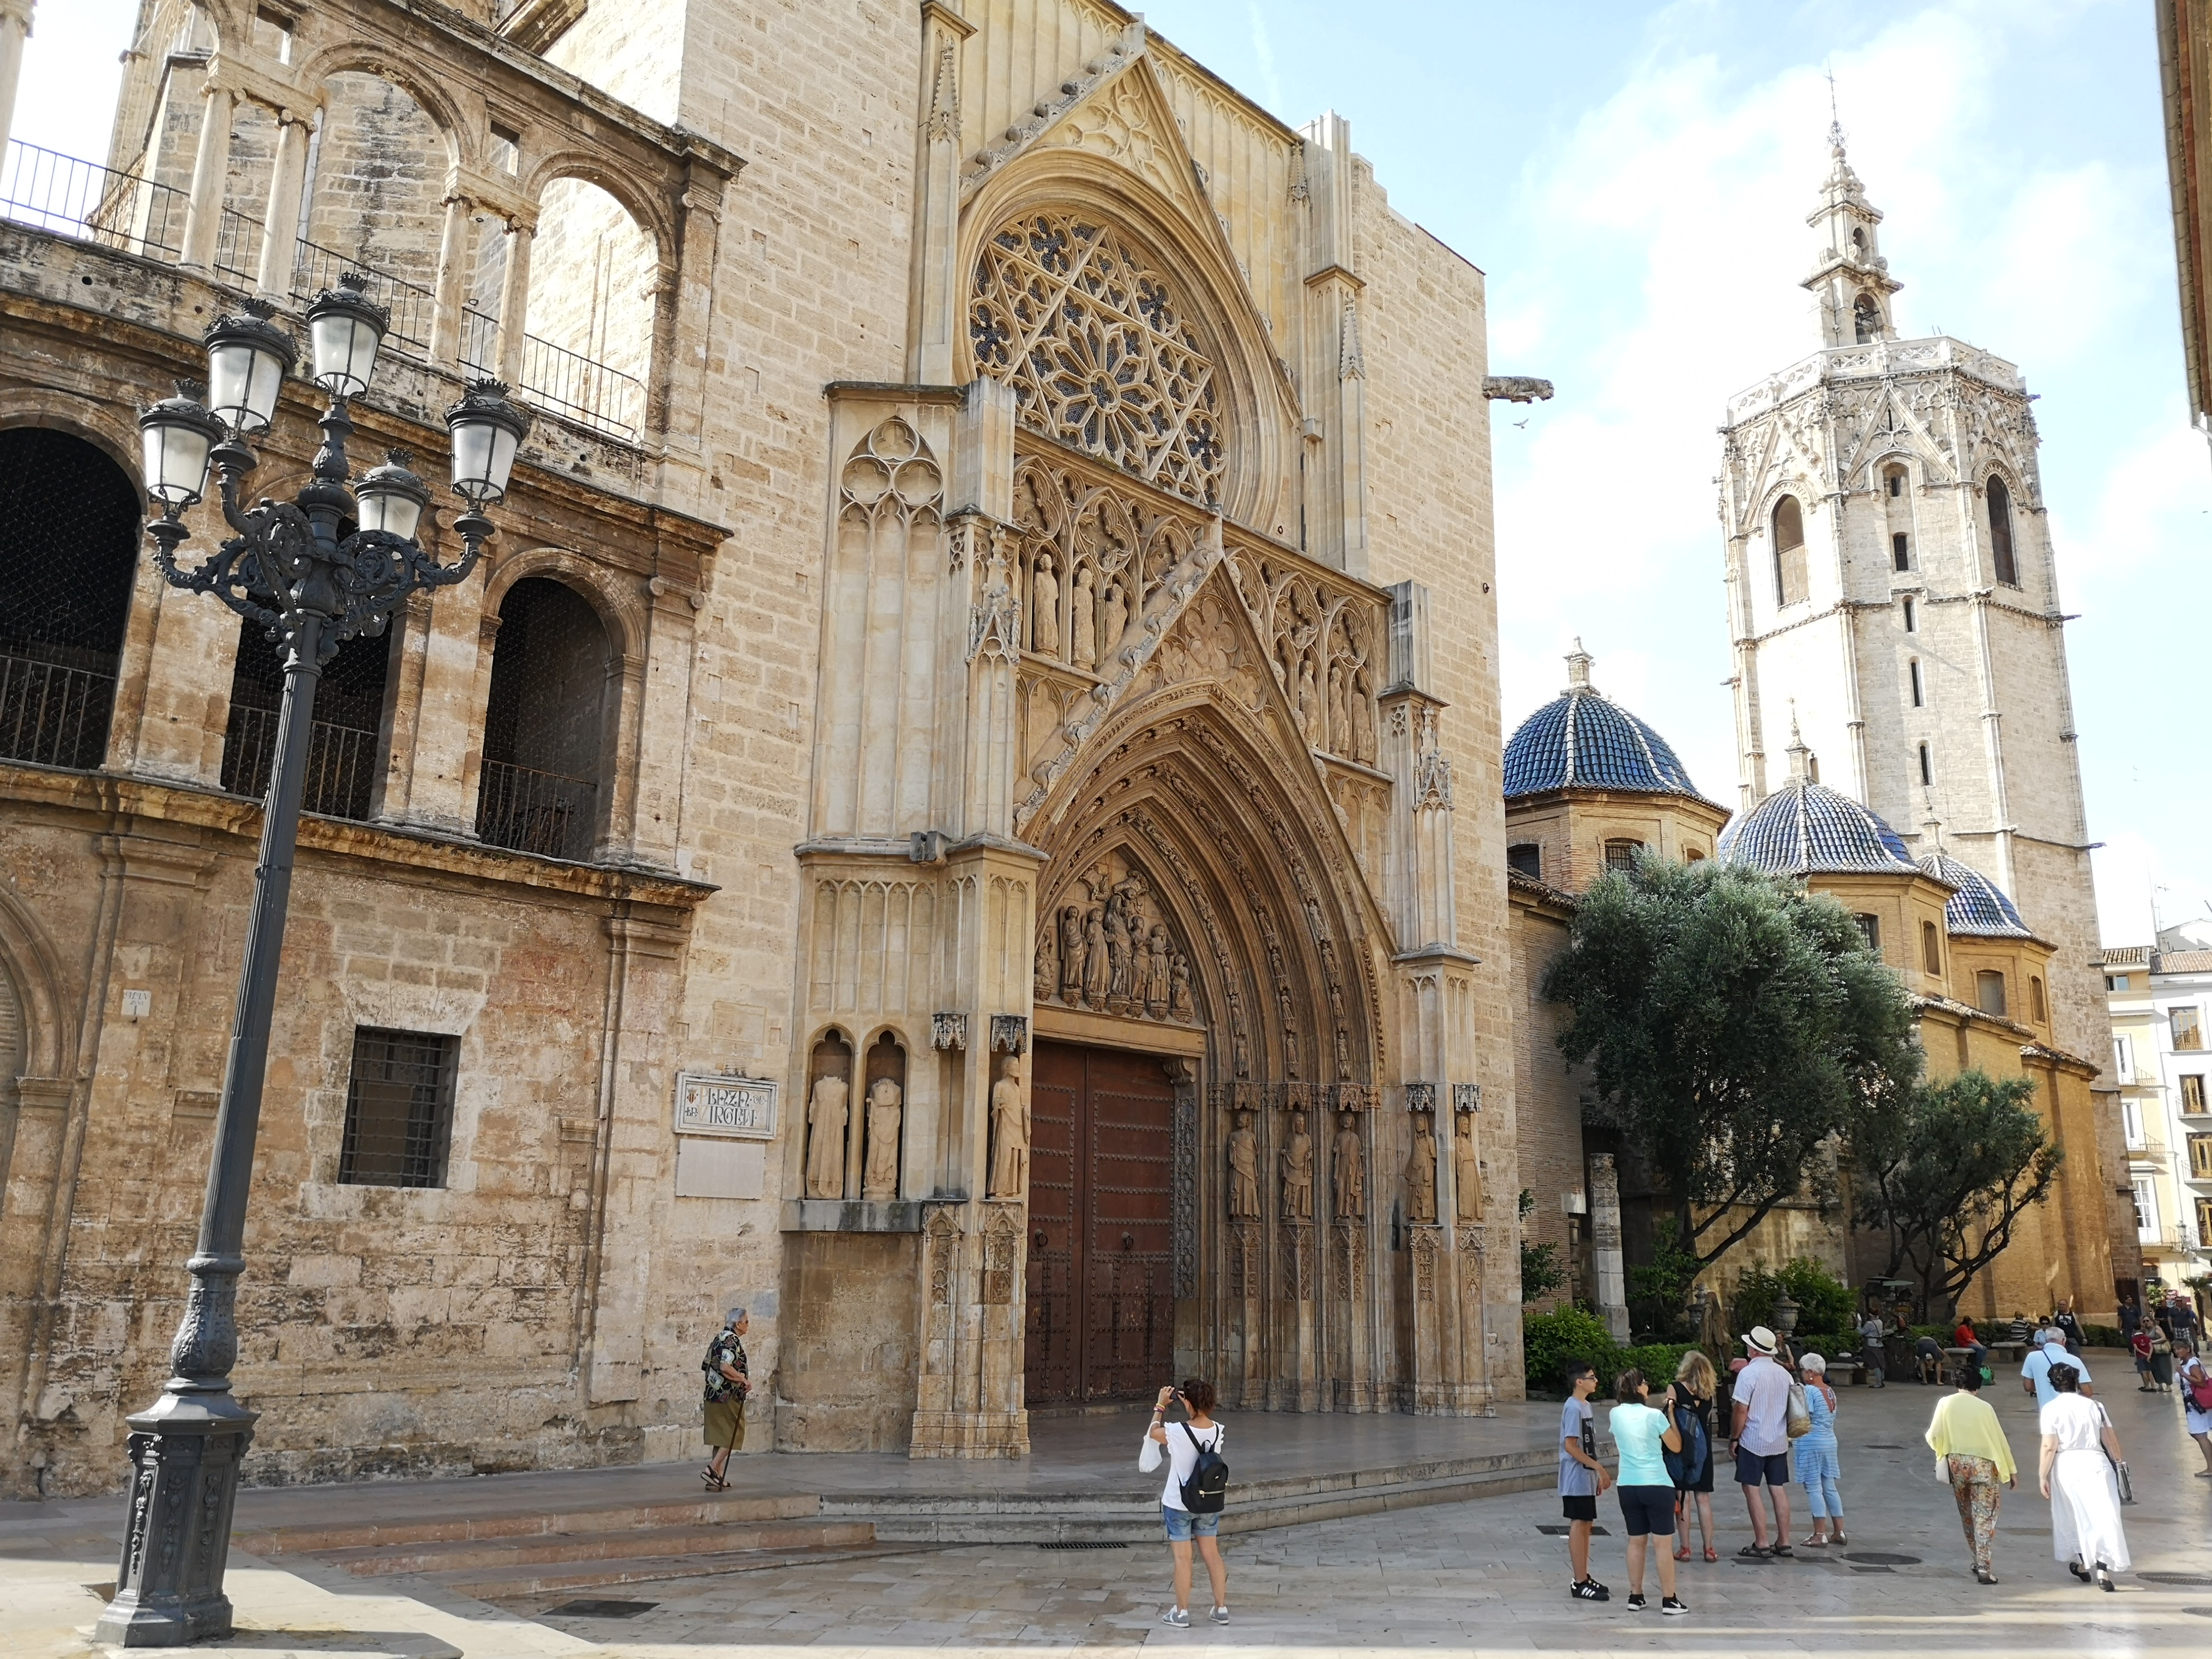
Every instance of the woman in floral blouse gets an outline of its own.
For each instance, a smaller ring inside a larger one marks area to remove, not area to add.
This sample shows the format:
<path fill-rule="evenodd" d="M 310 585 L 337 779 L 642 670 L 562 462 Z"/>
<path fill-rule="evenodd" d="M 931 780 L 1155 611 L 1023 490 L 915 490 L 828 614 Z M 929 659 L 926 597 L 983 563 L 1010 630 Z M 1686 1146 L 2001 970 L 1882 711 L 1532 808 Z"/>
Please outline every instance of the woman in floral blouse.
<path fill-rule="evenodd" d="M 749 1327 L 747 1309 L 738 1306 L 728 1310 L 724 1328 L 710 1345 L 702 1365 L 704 1373 L 705 1438 L 714 1455 L 701 1475 L 709 1491 L 726 1491 L 726 1468 L 732 1449 L 742 1448 L 744 1438 L 744 1406 L 750 1389 L 748 1362 L 740 1340 Z"/>

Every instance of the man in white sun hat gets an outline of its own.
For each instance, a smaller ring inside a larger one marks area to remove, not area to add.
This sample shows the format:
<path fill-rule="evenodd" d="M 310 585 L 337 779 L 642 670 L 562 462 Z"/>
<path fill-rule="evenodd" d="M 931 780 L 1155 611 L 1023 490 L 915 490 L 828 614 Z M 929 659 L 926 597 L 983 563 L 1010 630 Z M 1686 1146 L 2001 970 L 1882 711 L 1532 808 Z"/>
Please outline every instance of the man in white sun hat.
<path fill-rule="evenodd" d="M 1734 1380 L 1731 1436 L 1738 1483 L 1742 1486 L 1755 1540 L 1738 1552 L 1744 1559 L 1791 1558 L 1788 1419 L 1790 1377 L 1774 1358 L 1778 1340 L 1769 1327 L 1754 1326 L 1742 1339 L 1748 1359 Z M 1766 1487 L 1773 1512 L 1772 1540 L 1770 1544 L 1767 1515 L 1759 1498 L 1760 1486 Z"/>

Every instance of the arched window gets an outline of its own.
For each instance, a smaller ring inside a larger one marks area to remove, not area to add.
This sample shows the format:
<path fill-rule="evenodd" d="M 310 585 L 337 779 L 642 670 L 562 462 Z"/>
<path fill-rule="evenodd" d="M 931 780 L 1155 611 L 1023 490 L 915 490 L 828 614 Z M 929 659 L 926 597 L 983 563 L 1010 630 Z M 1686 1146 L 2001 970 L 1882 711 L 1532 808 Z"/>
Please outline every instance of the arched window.
<path fill-rule="evenodd" d="M 1861 293 L 1855 300 L 1853 308 L 1856 343 L 1868 343 L 1881 339 L 1883 325 L 1879 307 L 1870 294 Z"/>
<path fill-rule="evenodd" d="M 1903 599 L 1903 620 L 1905 631 L 1908 633 L 1917 632 L 1917 601 L 1910 595 Z"/>
<path fill-rule="evenodd" d="M 1893 569 L 1899 573 L 1909 572 L 1911 568 L 1910 539 L 1908 532 L 1898 532 L 1892 534 L 1892 546 Z"/>
<path fill-rule="evenodd" d="M 1771 516 L 1777 602 L 1781 607 L 1802 602 L 1808 598 L 1808 584 L 1802 507 L 1794 496 L 1784 495 L 1777 505 Z"/>
<path fill-rule="evenodd" d="M 528 577 L 515 583 L 502 600 L 486 712 L 477 830 L 487 843 L 554 858 L 587 859 L 597 838 L 611 650 L 606 629 L 591 604 L 559 580 Z"/>
<path fill-rule="evenodd" d="M 2046 997 L 2044 982 L 2039 976 L 2031 976 L 2031 1009 L 2033 1019 L 2039 1024 L 2047 1023 L 2048 1018 Z"/>
<path fill-rule="evenodd" d="M 1909 661 L 1909 677 L 1911 705 L 1916 708 L 1924 706 L 1925 697 L 1922 665 L 1917 659 Z"/>
<path fill-rule="evenodd" d="M 1921 926 L 1923 966 L 1924 972 L 1929 975 L 1940 978 L 1942 973 L 1942 960 L 1939 930 L 1933 921 L 1923 921 Z"/>
<path fill-rule="evenodd" d="M 1930 745 L 1923 742 L 1918 745 L 1917 755 L 1920 781 L 1923 787 L 1932 787 L 1933 780 L 1932 755 Z"/>
<path fill-rule="evenodd" d="M 398 633 L 395 629 L 380 638 L 358 637 L 343 643 L 324 670 L 317 691 L 302 801 L 306 811 L 360 820 L 369 815 L 383 725 L 388 665 Z M 264 626 L 248 620 L 241 625 L 234 661 L 221 779 L 226 792 L 255 799 L 267 794 L 283 688 L 283 654 Z"/>
<path fill-rule="evenodd" d="M 141 529 L 139 494 L 130 477 L 96 447 L 70 434 L 26 427 L 0 433 L 0 758 L 76 769 L 97 769 L 104 761 Z"/>
<path fill-rule="evenodd" d="M 2014 547 L 2013 520 L 2008 489 L 2001 477 L 1992 476 L 1988 481 L 1986 491 L 1995 578 L 1999 584 L 2015 587 L 2020 586 Z"/>
<path fill-rule="evenodd" d="M 1887 470 L 1884 476 L 1887 493 L 1893 499 L 1902 498 L 1907 477 L 1905 469 L 1900 466 L 1893 466 Z"/>
<path fill-rule="evenodd" d="M 1984 969 L 1976 973 L 1977 1006 L 1985 1013 L 2002 1018 L 2007 1015 L 2006 977 L 2002 971 Z"/>

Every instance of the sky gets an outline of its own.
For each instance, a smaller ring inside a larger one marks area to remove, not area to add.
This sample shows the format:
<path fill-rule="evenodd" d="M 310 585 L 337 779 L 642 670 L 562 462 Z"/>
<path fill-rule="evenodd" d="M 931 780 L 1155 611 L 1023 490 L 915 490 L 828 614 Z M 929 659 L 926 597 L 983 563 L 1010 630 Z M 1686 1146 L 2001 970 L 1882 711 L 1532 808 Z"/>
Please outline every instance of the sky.
<path fill-rule="evenodd" d="M 2152 927 L 2212 912 L 2212 758 L 2195 688 L 2212 611 L 2212 453 L 2187 420 L 2152 13 L 2140 0 L 1955 0 L 1923 5 L 1694 0 L 1668 5 L 1387 0 L 1148 0 L 1148 24 L 1288 123 L 1340 112 L 1396 207 L 1486 270 L 1492 372 L 1551 378 L 1559 395 L 1534 407 L 1499 405 L 1494 432 L 1504 698 L 1509 727 L 1564 686 L 1564 655 L 1577 635 L 1595 657 L 1595 682 L 1664 733 L 1707 795 L 1732 803 L 1736 777 L 1715 484 L 1726 397 L 1818 347 L 1809 299 L 1796 285 L 1811 257 L 1805 218 L 1826 172 L 1830 72 L 1854 167 L 1880 210 L 1902 335 L 1948 332 L 2017 363 L 2037 394 L 2043 485 L 2057 550 L 2085 785 L 2106 943 L 2148 943 Z M 15 136 L 79 156 L 104 157 L 118 55 L 127 44 L 137 0 L 44 0 L 27 52 Z"/>

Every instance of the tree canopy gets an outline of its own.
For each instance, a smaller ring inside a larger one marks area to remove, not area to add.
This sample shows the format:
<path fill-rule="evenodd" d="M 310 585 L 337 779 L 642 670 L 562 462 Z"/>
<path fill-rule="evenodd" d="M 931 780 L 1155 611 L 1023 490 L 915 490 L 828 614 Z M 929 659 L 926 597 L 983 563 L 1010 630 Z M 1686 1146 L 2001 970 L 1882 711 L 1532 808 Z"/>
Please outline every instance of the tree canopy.
<path fill-rule="evenodd" d="M 2033 1106 L 2033 1084 L 2025 1078 L 1996 1079 L 1976 1069 L 1909 1091 L 1899 1109 L 1872 1115 L 1856 1127 L 1851 1142 L 1857 1224 L 1891 1233 L 1891 1257 L 1885 1278 L 1908 1266 L 1922 1287 L 1923 1314 L 1940 1307 L 1948 1316 L 1966 1285 L 2008 1246 L 2019 1218 L 2048 1195 L 2063 1158 Z"/>
<path fill-rule="evenodd" d="M 1581 897 L 1566 948 L 1546 973 L 1541 994 L 1570 1012 L 1557 1043 L 1568 1061 L 1589 1065 L 1601 1104 L 1644 1157 L 1675 1204 L 1681 1243 L 1705 1266 L 1750 1233 L 1765 1216 L 1831 1166 L 1834 1139 L 1905 1096 L 1922 1066 L 1911 1003 L 1897 976 L 1869 948 L 1853 920 L 1832 900 L 1737 865 L 1640 859 L 1632 870 L 1610 872 Z"/>

